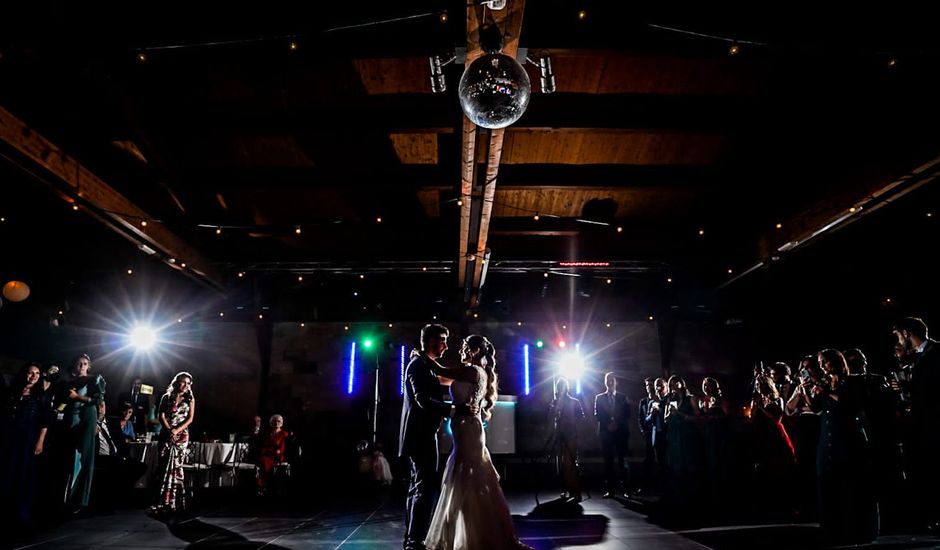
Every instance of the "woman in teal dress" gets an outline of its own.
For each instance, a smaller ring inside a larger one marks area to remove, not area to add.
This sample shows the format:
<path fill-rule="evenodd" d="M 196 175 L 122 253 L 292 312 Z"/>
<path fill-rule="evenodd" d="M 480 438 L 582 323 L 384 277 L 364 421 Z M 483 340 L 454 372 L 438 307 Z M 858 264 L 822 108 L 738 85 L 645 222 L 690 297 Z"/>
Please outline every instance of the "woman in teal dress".
<path fill-rule="evenodd" d="M 72 506 L 77 513 L 87 509 L 91 492 L 96 451 L 97 407 L 105 399 L 105 380 L 99 375 L 90 375 L 91 361 L 87 354 L 80 354 L 73 362 L 70 379 L 62 383 L 61 392 L 63 397 L 58 411 L 64 414 L 62 420 L 65 431 L 65 459 L 68 477 L 65 498 L 66 504 Z"/>

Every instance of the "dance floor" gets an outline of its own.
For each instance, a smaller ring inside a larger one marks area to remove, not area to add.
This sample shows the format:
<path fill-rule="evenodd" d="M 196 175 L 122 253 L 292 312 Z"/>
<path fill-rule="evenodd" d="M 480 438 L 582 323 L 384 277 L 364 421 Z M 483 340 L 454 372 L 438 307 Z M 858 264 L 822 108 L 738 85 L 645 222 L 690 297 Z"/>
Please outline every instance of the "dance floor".
<path fill-rule="evenodd" d="M 165 523 L 147 516 L 143 510 L 125 510 L 84 519 L 74 519 L 20 540 L 0 542 L 4 548 L 33 549 L 123 548 L 128 549 L 162 548 L 289 549 L 400 549 L 403 529 L 403 506 L 399 496 L 375 495 L 360 500 L 317 507 L 268 503 L 206 505 L 192 515 Z M 551 501 L 536 507 L 534 495 L 520 493 L 509 496 L 515 523 L 523 541 L 536 549 L 643 549 L 822 548 L 817 526 L 809 524 L 793 525 L 747 525 L 671 530 L 649 522 L 638 503 L 594 498 L 573 506 Z M 940 548 L 940 539 L 891 536 L 879 538 L 872 548 Z"/>

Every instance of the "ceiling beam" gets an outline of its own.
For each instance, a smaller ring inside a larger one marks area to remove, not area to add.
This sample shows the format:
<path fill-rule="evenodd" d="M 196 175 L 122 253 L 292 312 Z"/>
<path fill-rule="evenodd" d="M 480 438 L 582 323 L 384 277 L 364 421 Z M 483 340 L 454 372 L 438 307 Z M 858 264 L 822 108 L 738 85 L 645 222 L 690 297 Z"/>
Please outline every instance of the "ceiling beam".
<path fill-rule="evenodd" d="M 461 156 L 461 196 L 462 200 L 458 263 L 458 284 L 465 290 L 464 301 L 471 307 L 476 307 L 479 303 L 485 265 L 487 241 L 505 130 L 496 128 L 483 135 L 484 140 L 478 140 L 475 125 L 464 116 Z M 505 10 L 495 11 L 489 10 L 482 5 L 468 4 L 467 45 L 466 67 L 483 55 L 479 40 L 479 30 L 485 23 L 495 25 L 500 29 L 504 45 L 501 53 L 515 58 L 518 50 L 525 0 L 511 0 Z M 486 164 L 482 186 L 476 183 L 476 154 L 479 141 L 485 141 Z"/>
<path fill-rule="evenodd" d="M 860 185 L 850 191 L 835 192 L 815 202 L 812 206 L 784 225 L 801 229 L 785 237 L 774 237 L 765 234 L 758 239 L 760 243 L 776 243 L 773 251 L 766 248 L 759 251 L 760 257 L 758 261 L 732 278 L 719 285 L 716 290 L 722 290 L 764 267 L 772 265 L 784 257 L 819 241 L 821 237 L 825 237 L 858 221 L 897 201 L 906 195 L 940 178 L 940 155 L 922 164 L 900 177 L 885 183 L 878 183 L 874 185 Z"/>
<path fill-rule="evenodd" d="M 167 266 L 217 290 L 223 289 L 220 276 L 204 256 L 181 238 L 158 222 L 150 215 L 93 173 L 79 162 L 4 108 L 0 106 L 0 141 L 7 144 L 20 155 L 56 178 L 56 183 L 43 179 L 67 202 L 80 207 L 110 228 L 135 244 L 145 252 L 158 255 Z M 141 221 L 148 221 L 145 228 Z"/>

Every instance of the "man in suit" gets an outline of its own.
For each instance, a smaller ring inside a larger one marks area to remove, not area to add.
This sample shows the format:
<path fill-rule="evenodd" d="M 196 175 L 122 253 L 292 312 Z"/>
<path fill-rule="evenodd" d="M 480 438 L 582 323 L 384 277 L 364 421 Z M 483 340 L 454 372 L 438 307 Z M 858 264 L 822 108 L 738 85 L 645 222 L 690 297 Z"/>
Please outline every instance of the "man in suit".
<path fill-rule="evenodd" d="M 940 532 L 940 503 L 936 498 L 940 491 L 940 472 L 936 467 L 940 457 L 940 386 L 940 347 L 936 341 L 929 339 L 927 326 L 921 318 L 909 317 L 900 320 L 895 326 L 893 332 L 904 349 L 912 353 L 914 358 L 911 370 L 910 390 L 911 420 L 911 453 L 913 485 L 919 493 L 924 523 L 931 532 Z"/>
<path fill-rule="evenodd" d="M 639 404 L 637 422 L 644 441 L 644 462 L 643 485 L 642 490 L 637 491 L 638 494 L 652 488 L 655 475 L 655 454 L 653 438 L 654 426 L 653 417 L 650 415 L 653 403 L 658 401 L 659 399 L 655 391 L 654 380 L 651 376 L 644 379 L 647 397 L 643 398 Z"/>
<path fill-rule="evenodd" d="M 617 391 L 617 381 L 613 371 L 605 374 L 605 384 L 607 391 L 596 396 L 594 409 L 597 426 L 597 434 L 600 440 L 605 467 L 606 491 L 602 498 L 611 498 L 618 493 L 625 494 L 625 480 L 629 475 L 629 467 L 625 465 L 625 456 L 627 451 L 629 436 L 629 405 L 625 396 Z M 617 469 L 614 469 L 614 460 L 616 454 Z"/>
<path fill-rule="evenodd" d="M 406 504 L 406 518 L 403 548 L 407 550 L 423 549 L 433 510 L 435 498 L 439 489 L 437 475 L 439 457 L 437 435 L 443 419 L 454 414 L 455 406 L 442 400 L 439 380 L 430 367 L 431 362 L 441 357 L 447 349 L 448 328 L 434 324 L 425 326 L 421 332 L 422 351 L 413 357 L 405 371 L 405 390 L 400 427 L 399 456 L 406 459 L 410 469 L 410 478 Z"/>
<path fill-rule="evenodd" d="M 145 464 L 129 459 L 129 446 L 124 438 L 117 420 L 106 418 L 106 406 L 103 401 L 98 407 L 98 419 L 96 432 L 97 452 L 92 497 L 97 507 L 104 510 L 114 510 L 119 504 L 128 505 L 134 484 L 146 471 Z"/>

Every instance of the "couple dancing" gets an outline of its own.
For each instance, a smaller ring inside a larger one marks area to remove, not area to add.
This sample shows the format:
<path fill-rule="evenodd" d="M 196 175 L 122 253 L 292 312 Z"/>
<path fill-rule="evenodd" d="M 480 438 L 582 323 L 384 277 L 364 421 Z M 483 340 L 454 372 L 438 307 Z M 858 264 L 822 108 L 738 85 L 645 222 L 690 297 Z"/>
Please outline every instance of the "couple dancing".
<path fill-rule="evenodd" d="M 488 419 L 497 399 L 497 381 L 495 371 L 495 348 L 485 337 L 477 335 L 468 336 L 462 343 L 460 352 L 462 367 L 444 368 L 437 361 L 447 349 L 448 329 L 440 325 L 426 325 L 421 332 L 422 351 L 413 357 L 406 370 L 405 398 L 402 413 L 399 455 L 407 459 L 410 467 L 410 481 L 407 499 L 404 550 L 494 550 L 526 548 L 516 537 L 508 505 L 499 486 L 499 478 L 486 447 L 483 419 Z M 436 507 L 432 509 L 438 489 L 436 482 L 438 463 L 437 432 L 444 417 L 450 417 L 454 444 L 447 462 Z M 440 399 L 439 377 L 453 380 L 450 389 L 452 405 Z"/>

